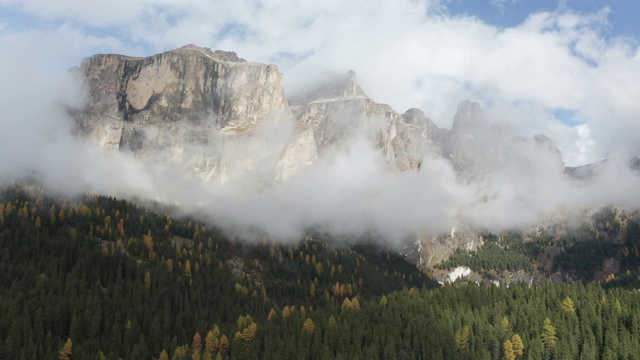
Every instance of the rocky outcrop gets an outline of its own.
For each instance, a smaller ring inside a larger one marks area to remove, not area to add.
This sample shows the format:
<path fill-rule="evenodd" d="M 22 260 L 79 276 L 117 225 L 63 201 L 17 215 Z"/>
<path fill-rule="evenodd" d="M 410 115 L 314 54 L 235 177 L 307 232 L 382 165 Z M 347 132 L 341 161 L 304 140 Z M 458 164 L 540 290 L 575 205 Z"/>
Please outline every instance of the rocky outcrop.
<path fill-rule="evenodd" d="M 564 172 L 573 179 L 581 181 L 587 181 L 593 179 L 606 170 L 607 166 L 611 160 L 605 159 L 600 161 L 588 164 L 578 166 L 574 167 L 565 167 Z M 640 174 L 640 158 L 636 157 L 632 157 L 627 163 L 629 170 L 633 171 Z"/>
<path fill-rule="evenodd" d="M 464 180 L 474 180 L 502 166 L 505 162 L 506 153 L 505 149 L 514 137 L 509 126 L 505 124 L 491 123 L 487 118 L 480 104 L 474 102 L 464 101 L 458 107 L 451 129 L 443 143 L 444 154 Z"/>
<path fill-rule="evenodd" d="M 85 108 L 74 111 L 79 133 L 95 140 L 105 148 L 115 148 L 137 152 L 149 147 L 166 146 L 177 139 L 171 135 L 177 132 L 194 140 L 208 142 L 211 138 L 197 139 L 199 134 L 190 132 L 187 128 L 200 127 L 234 133 L 246 132 L 257 126 L 263 118 L 275 112 L 285 111 L 288 106 L 281 83 L 282 77 L 275 65 L 248 63 L 231 52 L 213 51 L 192 45 L 188 45 L 178 49 L 148 57 L 140 58 L 117 55 L 96 55 L 83 61 L 78 71 L 85 80 L 88 94 L 88 101 Z"/>
<path fill-rule="evenodd" d="M 296 121 L 312 131 L 316 148 L 320 157 L 356 136 L 364 134 L 376 147 L 381 149 L 387 162 L 396 169 L 402 171 L 419 169 L 424 156 L 439 153 L 436 139 L 440 138 L 439 129 L 420 110 L 412 109 L 403 115 L 398 114 L 388 105 L 377 103 L 366 96 L 357 82 L 354 72 L 349 72 L 345 78 L 332 80 L 324 84 L 293 101 L 298 104 L 293 110 Z"/>
<path fill-rule="evenodd" d="M 420 233 L 415 243 L 408 247 L 404 252 L 405 256 L 417 264 L 419 268 L 426 270 L 431 268 L 435 265 L 449 258 L 457 248 L 463 248 L 469 251 L 476 251 L 484 242 L 480 233 L 465 231 L 458 231 L 454 228 L 447 234 L 434 234 L 430 233 L 426 230 Z"/>

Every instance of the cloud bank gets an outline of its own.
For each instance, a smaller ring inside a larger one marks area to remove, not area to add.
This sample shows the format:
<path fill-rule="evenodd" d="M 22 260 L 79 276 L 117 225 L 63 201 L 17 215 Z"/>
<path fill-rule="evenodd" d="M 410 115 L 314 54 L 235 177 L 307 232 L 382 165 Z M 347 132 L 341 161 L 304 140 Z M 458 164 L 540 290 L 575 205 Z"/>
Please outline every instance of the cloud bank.
<path fill-rule="evenodd" d="M 360 233 L 372 228 L 391 238 L 427 227 L 439 232 L 460 224 L 501 229 L 528 224 L 556 211 L 614 203 L 639 207 L 637 176 L 630 174 L 614 154 L 640 154 L 640 110 L 640 58 L 636 39 L 604 36 L 609 8 L 580 14 L 567 7 L 532 14 L 523 22 L 513 27 L 497 27 L 472 16 L 450 14 L 444 1 L 330 1 L 302 3 L 284 0 L 265 3 L 249 1 L 82 1 L 63 0 L 53 2 L 0 0 L 0 7 L 13 16 L 0 18 L 0 51 L 8 56 L 0 57 L 0 107 L 2 116 L 0 177 L 18 177 L 35 171 L 43 174 L 51 187 L 68 192 L 89 190 L 116 195 L 139 195 L 177 202 L 191 209 L 205 210 L 212 218 L 265 229 L 276 237 L 295 237 L 311 225 L 328 226 L 337 233 Z M 359 136 L 334 156 L 319 160 L 303 174 L 284 183 L 260 184 L 245 176 L 243 181 L 205 184 L 186 176 L 177 168 L 140 163 L 122 154 L 107 155 L 69 135 L 71 124 L 61 104 L 81 104 L 83 89 L 66 74 L 69 67 L 78 65 L 82 57 L 109 52 L 145 56 L 189 43 L 233 51 L 250 60 L 277 64 L 284 75 L 287 94 L 294 95 L 328 74 L 355 70 L 366 93 L 375 100 L 389 104 L 399 112 L 418 106 L 439 126 L 449 128 L 458 102 L 471 98 L 483 104 L 492 120 L 509 123 L 516 133 L 526 136 L 543 133 L 552 138 L 563 152 L 566 165 L 575 165 L 614 156 L 606 176 L 578 187 L 566 179 L 555 165 L 538 152 L 514 148 L 520 158 L 480 184 L 460 184 L 449 164 L 441 160 L 428 161 L 417 173 L 390 173 L 378 152 Z"/>

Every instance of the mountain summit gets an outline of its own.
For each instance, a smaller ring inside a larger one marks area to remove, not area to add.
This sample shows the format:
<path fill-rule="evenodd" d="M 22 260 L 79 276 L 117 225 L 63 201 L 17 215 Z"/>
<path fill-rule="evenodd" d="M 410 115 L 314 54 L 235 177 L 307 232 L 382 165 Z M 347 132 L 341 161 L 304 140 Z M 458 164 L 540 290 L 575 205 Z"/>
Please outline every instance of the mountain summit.
<path fill-rule="evenodd" d="M 504 164 L 508 148 L 522 139 L 514 136 L 508 126 L 489 122 L 479 103 L 464 101 L 459 105 L 451 130 L 439 129 L 420 109 L 410 109 L 401 115 L 389 106 L 375 102 L 364 93 L 353 71 L 341 76 L 330 76 L 322 83 L 288 101 L 282 85 L 282 76 L 276 66 L 247 62 L 235 53 L 187 45 L 181 48 L 147 57 L 134 57 L 110 54 L 95 55 L 84 60 L 77 70 L 87 85 L 88 101 L 84 108 L 71 110 L 80 135 L 95 141 L 105 149 L 131 152 L 140 157 L 155 157 L 187 167 L 206 178 L 226 177 L 228 172 L 238 167 L 255 168 L 255 156 L 261 157 L 260 162 L 271 162 L 271 177 L 282 179 L 292 176 L 305 166 L 351 141 L 358 134 L 364 134 L 373 147 L 379 148 L 387 164 L 396 171 L 418 170 L 425 159 L 445 157 L 462 178 L 474 179 Z M 241 145 L 250 142 L 253 133 L 265 123 L 274 121 L 290 124 L 291 135 L 275 143 L 269 143 L 269 157 L 265 159 L 263 149 L 257 154 L 251 152 L 258 147 Z M 230 143 L 234 144 L 233 151 L 227 151 Z"/>

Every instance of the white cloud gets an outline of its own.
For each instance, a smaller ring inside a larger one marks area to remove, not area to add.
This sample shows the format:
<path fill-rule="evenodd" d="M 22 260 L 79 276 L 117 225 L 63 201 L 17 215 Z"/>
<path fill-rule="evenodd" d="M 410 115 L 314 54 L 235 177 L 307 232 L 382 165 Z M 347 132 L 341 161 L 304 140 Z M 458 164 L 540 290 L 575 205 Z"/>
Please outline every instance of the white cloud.
<path fill-rule="evenodd" d="M 535 13 L 515 27 L 501 28 L 485 23 L 474 17 L 449 15 L 446 10 L 446 1 L 343 1 L 301 2 L 282 0 L 272 2 L 191 0 L 178 2 L 158 0 L 130 1 L 82 1 L 64 0 L 52 2 L 27 0 L 18 2 L 3 1 L 38 19 L 59 22 L 80 32 L 99 33 L 96 29 L 113 34 L 111 50 L 139 54 L 168 50 L 189 43 L 235 51 L 249 60 L 277 63 L 285 74 L 285 84 L 290 93 L 321 77 L 324 72 L 356 71 L 365 90 L 373 99 L 390 104 L 400 113 L 410 107 L 420 107 L 441 126 L 449 127 L 457 102 L 469 98 L 488 104 L 498 102 L 518 107 L 523 101 L 547 114 L 534 122 L 534 128 L 550 133 L 558 126 L 548 114 L 558 107 L 578 111 L 592 129 L 593 143 L 591 147 L 576 147 L 566 144 L 577 136 L 577 129 L 564 129 L 565 139 L 556 138 L 570 163 L 572 159 L 598 160 L 622 145 L 635 154 L 640 152 L 640 145 L 626 134 L 637 133 L 640 105 L 637 101 L 640 72 L 636 39 L 606 38 L 601 32 L 608 27 L 607 16 L 613 9 L 607 8 L 588 14 L 577 14 L 561 2 L 556 11 Z M 525 122 L 515 121 L 523 133 L 532 132 Z"/>
<path fill-rule="evenodd" d="M 109 193 L 122 190 L 206 207 L 213 216 L 260 225 L 280 236 L 293 236 L 311 224 L 331 224 L 337 232 L 359 232 L 372 225 L 389 236 L 426 225 L 445 228 L 463 220 L 471 225 L 488 224 L 498 227 L 527 223 L 547 211 L 564 205 L 579 206 L 613 200 L 639 202 L 623 192 L 638 185 L 636 178 L 626 176 L 610 177 L 579 191 L 564 181 L 558 168 L 533 166 L 544 163 L 544 155 L 523 151 L 523 159 L 533 168 L 509 167 L 486 183 L 470 186 L 457 184 L 450 166 L 442 161 L 427 162 L 419 173 L 386 174 L 379 155 L 356 140 L 349 153 L 316 163 L 307 174 L 264 192 L 262 187 L 213 186 L 192 183 L 170 169 L 157 169 L 133 162 L 125 156 L 103 157 L 97 149 L 77 143 L 69 134 L 70 123 L 59 105 L 80 97 L 64 71 L 95 52 L 116 52 L 142 56 L 191 43 L 234 51 L 250 61 L 276 62 L 285 76 L 285 84 L 290 93 L 320 79 L 323 74 L 355 70 L 365 91 L 375 100 L 392 105 L 400 113 L 411 107 L 420 107 L 439 125 L 449 127 L 458 103 L 467 98 L 481 101 L 493 119 L 510 123 L 517 133 L 529 136 L 543 132 L 556 141 L 569 165 L 597 160 L 621 149 L 637 155 L 640 151 L 640 101 L 640 56 L 635 39 L 608 39 L 601 34 L 608 10 L 582 16 L 566 8 L 533 14 L 516 27 L 498 28 L 474 17 L 449 15 L 440 1 L 339 1 L 305 2 L 282 0 L 269 2 L 243 1 L 73 1 L 0 0 L 0 6 L 11 7 L 34 17 L 38 26 L 23 31 L 0 25 L 0 51 L 7 56 L 0 57 L 0 107 L 4 118 L 0 141 L 0 152 L 12 155 L 0 157 L 0 175 L 19 175 L 35 169 L 45 172 L 57 186 L 70 191 L 90 185 L 94 190 Z M 574 110 L 584 123 L 571 128 L 552 116 L 555 108 Z M 614 186 L 620 178 L 626 184 Z"/>

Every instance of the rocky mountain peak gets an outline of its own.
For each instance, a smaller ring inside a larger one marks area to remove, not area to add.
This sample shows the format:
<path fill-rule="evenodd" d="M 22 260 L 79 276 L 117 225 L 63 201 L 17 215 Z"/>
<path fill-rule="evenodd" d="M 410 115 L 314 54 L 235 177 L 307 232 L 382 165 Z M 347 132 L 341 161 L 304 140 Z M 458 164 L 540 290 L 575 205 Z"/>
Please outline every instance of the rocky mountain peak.
<path fill-rule="evenodd" d="M 466 100 L 459 104 L 454 119 L 451 130 L 451 134 L 461 134 L 477 132 L 482 126 L 487 124 L 483 120 L 483 111 L 481 106 L 479 103 Z"/>
<path fill-rule="evenodd" d="M 534 142 L 544 147 L 553 153 L 557 154 L 561 156 L 561 152 L 560 151 L 555 144 L 552 139 L 543 134 L 539 134 L 534 136 Z"/>
<path fill-rule="evenodd" d="M 241 62 L 245 63 L 248 62 L 244 59 L 239 57 L 235 52 L 231 51 L 217 50 L 213 51 L 209 48 L 205 47 L 200 47 L 191 43 L 180 48 L 172 50 L 168 53 L 175 52 L 195 51 L 215 59 L 226 62 Z"/>
<path fill-rule="evenodd" d="M 427 126 L 427 122 L 430 122 L 430 119 L 428 119 L 422 110 L 415 108 L 411 108 L 405 112 L 402 116 L 406 123 L 413 126 L 420 128 L 424 128 Z"/>
<path fill-rule="evenodd" d="M 69 110 L 75 119 L 80 136 L 94 140 L 105 149 L 131 152 L 140 157 L 151 157 L 177 164 L 185 165 L 208 178 L 214 174 L 222 174 L 226 159 L 221 161 L 219 151 L 228 136 L 241 135 L 257 127 L 268 118 L 288 113 L 288 105 L 282 85 L 282 76 L 275 65 L 248 63 L 232 52 L 216 51 L 192 45 L 147 57 L 131 57 L 113 54 L 93 56 L 83 60 L 79 73 L 84 79 L 88 93 L 88 101 L 83 108 Z"/>
<path fill-rule="evenodd" d="M 358 98 L 367 98 L 357 81 L 356 75 L 354 71 L 350 71 L 345 75 L 329 76 L 328 79 L 310 90 L 291 99 L 290 103 L 293 105 L 301 105 L 316 101 L 323 101 L 338 100 Z"/>

